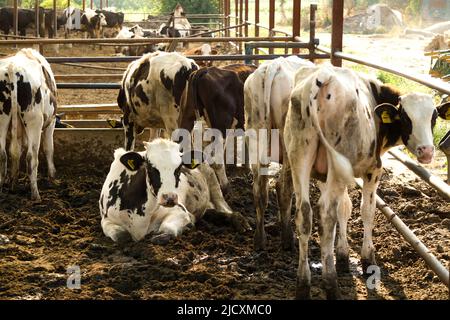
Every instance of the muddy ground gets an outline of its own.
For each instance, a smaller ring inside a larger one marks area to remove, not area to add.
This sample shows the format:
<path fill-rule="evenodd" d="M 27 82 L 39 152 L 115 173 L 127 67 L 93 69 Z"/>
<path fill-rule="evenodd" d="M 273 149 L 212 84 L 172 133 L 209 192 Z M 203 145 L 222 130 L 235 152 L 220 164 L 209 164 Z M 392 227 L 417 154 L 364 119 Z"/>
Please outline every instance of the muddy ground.
<path fill-rule="evenodd" d="M 42 198 L 42 203 L 31 203 L 28 180 L 24 175 L 17 191 L 13 192 L 6 186 L 0 196 L 0 298 L 7 299 L 269 299 L 294 299 L 298 252 L 285 252 L 280 249 L 279 228 L 277 222 L 277 206 L 274 190 L 271 186 L 270 201 L 266 216 L 266 225 L 268 233 L 268 251 L 257 253 L 253 251 L 253 232 L 239 234 L 229 225 L 210 216 L 198 222 L 197 227 L 166 245 L 152 243 L 149 236 L 140 242 L 118 246 L 104 236 L 101 229 L 98 202 L 100 191 L 108 168 L 69 164 L 58 168 L 57 180 L 51 182 L 44 178 L 45 168 L 41 168 L 39 184 Z M 344 299 L 448 299 L 448 290 L 428 268 L 420 257 L 401 237 L 381 213 L 377 210 L 374 241 L 381 270 L 381 287 L 376 291 L 367 291 L 361 272 L 359 257 L 363 231 L 359 213 L 360 191 L 352 189 L 353 210 L 348 235 L 351 248 L 351 273 L 338 277 Z M 425 184 L 417 180 L 408 182 L 396 179 L 396 174 L 386 172 L 378 193 L 429 248 L 446 267 L 450 262 L 450 204 Z M 254 228 L 255 216 L 251 188 L 251 175 L 244 170 L 230 168 L 232 190 L 227 199 L 232 208 L 246 216 Z M 59 90 L 59 104 L 104 103 L 114 102 L 116 98 L 115 90 Z M 312 296 L 316 299 L 325 299 L 320 280 L 320 249 L 316 222 L 310 246 L 312 273 Z M 60 48 L 59 56 L 112 54 L 112 47 L 102 51 L 76 47 Z M 79 266 L 81 271 L 81 289 L 67 289 L 68 266 Z M 102 71 L 52 65 L 55 74 L 74 73 L 107 73 Z M 318 191 L 313 184 L 312 203 L 317 203 Z M 115 63 L 108 66 L 125 68 L 127 63 Z M 46 56 L 57 55 L 50 52 Z"/>

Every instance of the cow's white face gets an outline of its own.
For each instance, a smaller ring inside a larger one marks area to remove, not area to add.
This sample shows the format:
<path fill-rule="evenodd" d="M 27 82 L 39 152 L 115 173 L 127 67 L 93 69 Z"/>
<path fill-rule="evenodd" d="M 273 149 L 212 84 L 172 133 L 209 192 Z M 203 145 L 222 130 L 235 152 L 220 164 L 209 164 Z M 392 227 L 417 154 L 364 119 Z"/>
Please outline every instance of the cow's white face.
<path fill-rule="evenodd" d="M 129 31 L 130 31 L 136 36 L 140 37 L 144 37 L 144 33 L 143 28 L 138 25 L 136 25 L 129 29 Z"/>
<path fill-rule="evenodd" d="M 103 13 L 99 13 L 98 15 L 100 19 L 100 26 L 105 27 L 103 26 L 107 26 L 107 23 L 105 15 Z"/>
<path fill-rule="evenodd" d="M 400 138 L 409 151 L 415 155 L 420 163 L 428 164 L 433 160 L 435 148 L 433 142 L 433 130 L 438 116 L 445 119 L 450 119 L 450 103 L 446 103 L 436 108 L 430 95 L 418 93 L 412 93 L 400 97 L 400 101 L 399 108 L 389 104 L 383 104 L 376 107 L 375 112 L 381 120 L 382 124 L 388 125 L 391 135 L 395 136 L 395 139 Z"/>
<path fill-rule="evenodd" d="M 146 150 L 144 156 L 135 152 L 129 152 L 124 154 L 120 159 L 122 163 L 128 170 L 135 171 L 145 168 L 147 184 L 152 194 L 156 199 L 158 204 L 165 207 L 172 207 L 178 204 L 178 191 L 182 166 L 192 169 L 199 165 L 190 161 L 183 161 L 183 156 L 180 152 L 180 145 L 172 141 L 163 139 L 156 139 L 151 142 L 144 142 Z"/>

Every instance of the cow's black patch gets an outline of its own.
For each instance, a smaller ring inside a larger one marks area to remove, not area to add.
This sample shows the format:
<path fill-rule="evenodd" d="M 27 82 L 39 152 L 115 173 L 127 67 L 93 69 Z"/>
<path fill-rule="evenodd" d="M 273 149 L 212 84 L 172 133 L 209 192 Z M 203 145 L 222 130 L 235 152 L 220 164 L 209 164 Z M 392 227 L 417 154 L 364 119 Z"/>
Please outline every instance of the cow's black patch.
<path fill-rule="evenodd" d="M 128 121 L 128 117 L 125 117 L 124 120 L 125 129 L 126 145 L 125 149 L 128 151 L 129 150 L 131 150 L 133 144 L 135 132 L 134 134 L 134 124 L 133 122 L 127 123 Z"/>
<path fill-rule="evenodd" d="M 40 103 L 42 99 L 41 88 L 38 88 L 38 89 L 35 95 L 35 103 L 38 104 Z"/>
<path fill-rule="evenodd" d="M 199 198 L 197 194 L 193 194 L 194 197 L 196 201 L 199 201 Z"/>
<path fill-rule="evenodd" d="M 141 168 L 136 174 L 129 176 L 126 171 L 123 171 L 120 176 L 120 182 L 123 183 L 119 193 L 121 202 L 120 205 L 120 210 L 130 210 L 135 213 L 141 216 L 145 216 L 144 206 L 147 201 L 147 190 L 145 172 L 144 168 Z"/>
<path fill-rule="evenodd" d="M 412 122 L 408 115 L 404 110 L 404 109 L 400 107 L 400 112 L 401 132 L 401 137 L 404 144 L 407 145 L 407 144 L 412 133 Z"/>
<path fill-rule="evenodd" d="M 146 165 L 147 173 L 150 183 L 153 189 L 153 191 L 155 196 L 157 195 L 162 184 L 159 170 L 153 166 L 150 162 L 147 161 Z"/>
<path fill-rule="evenodd" d="M 11 95 L 10 97 L 11 92 L 7 85 L 7 81 L 5 79 L 4 81 L 0 81 L 0 101 L 3 105 L 3 106 L 0 110 L 0 114 L 4 113 L 8 116 L 11 110 Z"/>
<path fill-rule="evenodd" d="M 135 92 L 137 97 L 139 97 L 143 103 L 148 104 L 149 104 L 149 100 L 145 92 L 144 92 L 142 84 L 140 84 L 136 87 Z"/>
<path fill-rule="evenodd" d="M 183 66 L 176 74 L 174 79 L 172 91 L 172 94 L 175 100 L 175 102 L 178 106 L 180 105 L 181 97 L 186 86 L 186 84 L 190 74 L 195 70 L 191 69 L 188 69 L 187 67 Z"/>
<path fill-rule="evenodd" d="M 341 138 L 343 138 L 339 135 L 335 144 L 336 147 L 341 141 Z"/>
<path fill-rule="evenodd" d="M 385 85 L 381 85 L 378 90 L 376 83 L 370 82 L 371 90 L 377 104 L 378 105 L 385 103 L 389 103 L 395 106 L 398 105 L 399 101 L 400 95 L 399 91 L 389 86 Z"/>
<path fill-rule="evenodd" d="M 176 183 L 175 181 L 175 187 L 178 188 L 180 180 L 181 169 L 182 165 L 180 165 L 174 172 L 175 179 Z"/>
<path fill-rule="evenodd" d="M 50 75 L 47 70 L 44 66 L 42 66 L 42 70 L 45 78 L 45 82 L 47 86 L 50 90 L 52 94 L 56 96 L 56 86 Z"/>
<path fill-rule="evenodd" d="M 136 69 L 131 77 L 132 80 L 133 78 L 133 82 L 132 87 L 136 87 L 139 81 L 143 80 L 148 78 L 150 66 L 150 64 L 149 60 L 146 60 L 144 63 L 140 64 L 140 66 Z"/>
<path fill-rule="evenodd" d="M 369 174 L 368 172 L 367 177 L 368 182 L 370 182 L 372 178 L 372 174 L 370 172 Z"/>
<path fill-rule="evenodd" d="M 17 82 L 17 99 L 19 104 L 22 111 L 22 112 L 26 111 L 29 106 L 31 105 L 32 99 L 32 94 L 31 85 L 29 82 L 25 82 L 24 79 L 23 75 L 18 74 L 16 75 L 20 78 Z"/>
<path fill-rule="evenodd" d="M 319 88 L 324 84 L 322 82 L 317 79 L 316 80 L 316 84 Z"/>
<path fill-rule="evenodd" d="M 307 116 L 310 117 L 310 109 L 308 105 L 306 108 L 306 110 Z"/>
<path fill-rule="evenodd" d="M 161 70 L 160 75 L 160 79 L 164 87 L 168 90 L 172 90 L 173 86 L 173 82 L 170 78 L 166 76 L 164 70 Z"/>
<path fill-rule="evenodd" d="M 331 94 L 328 94 L 326 98 L 328 99 L 326 100 L 330 100 L 331 98 Z"/>

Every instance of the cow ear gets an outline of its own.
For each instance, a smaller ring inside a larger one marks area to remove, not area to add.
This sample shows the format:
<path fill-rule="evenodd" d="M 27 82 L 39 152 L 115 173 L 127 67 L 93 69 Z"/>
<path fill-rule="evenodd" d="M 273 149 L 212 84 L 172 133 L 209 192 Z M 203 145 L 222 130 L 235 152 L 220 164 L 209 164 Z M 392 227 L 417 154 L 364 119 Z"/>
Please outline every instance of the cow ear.
<path fill-rule="evenodd" d="M 133 152 L 128 152 L 121 156 L 120 160 L 121 162 L 127 169 L 131 171 L 138 171 L 144 162 L 144 159 L 139 153 Z"/>
<path fill-rule="evenodd" d="M 381 121 L 382 124 L 391 124 L 395 122 L 399 117 L 399 112 L 397 108 L 393 105 L 388 103 L 384 103 L 377 106 L 374 111 L 375 113 Z"/>
<path fill-rule="evenodd" d="M 203 153 L 204 152 L 191 150 L 186 152 L 182 154 L 182 164 L 189 169 L 193 169 L 197 168 L 200 164 L 202 164 L 205 157 Z"/>
<path fill-rule="evenodd" d="M 446 102 L 437 107 L 437 110 L 440 117 L 446 120 L 450 120 L 450 102 Z"/>

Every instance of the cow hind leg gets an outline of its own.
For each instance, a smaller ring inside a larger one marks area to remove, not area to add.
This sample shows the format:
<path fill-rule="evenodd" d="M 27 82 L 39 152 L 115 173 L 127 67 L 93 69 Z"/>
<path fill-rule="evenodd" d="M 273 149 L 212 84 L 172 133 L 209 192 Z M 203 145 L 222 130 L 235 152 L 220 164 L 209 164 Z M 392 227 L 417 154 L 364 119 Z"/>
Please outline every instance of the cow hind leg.
<path fill-rule="evenodd" d="M 261 174 L 259 165 L 252 165 L 253 177 L 253 191 L 254 203 L 256 211 L 256 228 L 254 236 L 254 249 L 258 251 L 266 249 L 267 239 L 266 232 L 265 234 L 264 219 L 265 211 L 267 207 L 268 203 L 268 176 Z"/>
<path fill-rule="evenodd" d="M 283 165 L 280 173 L 280 177 L 277 182 L 276 188 L 277 190 L 277 194 L 278 204 L 280 212 L 281 232 L 281 242 L 283 250 L 290 250 L 294 248 L 294 238 L 292 229 L 291 224 L 292 188 L 292 183 L 291 172 L 289 166 L 286 161 Z"/>
<path fill-rule="evenodd" d="M 41 139 L 41 132 L 43 124 L 43 117 L 42 113 L 38 113 L 30 112 L 25 114 L 23 118 L 24 123 L 26 123 L 25 130 L 26 135 L 28 143 L 27 154 L 26 158 L 27 162 L 27 169 L 29 176 L 30 180 L 31 192 L 31 196 L 32 200 L 39 201 L 41 200 L 38 189 L 37 181 L 38 165 L 39 161 L 38 157 Z"/>
<path fill-rule="evenodd" d="M 0 115 L 0 193 L 1 191 L 7 175 L 7 161 L 6 142 L 6 138 L 9 125 L 9 119 L 4 116 Z"/>
<path fill-rule="evenodd" d="M 338 207 L 337 218 L 339 227 L 339 231 L 336 250 L 336 268 L 338 273 L 349 273 L 349 247 L 347 239 L 347 226 L 348 220 L 351 216 L 352 204 L 347 191 L 347 188 L 345 188 L 343 196 L 340 201 Z"/>
<path fill-rule="evenodd" d="M 42 142 L 44 153 L 45 154 L 48 168 L 48 176 L 53 179 L 55 177 L 56 171 L 54 164 L 54 149 L 53 136 L 55 124 L 55 120 L 53 120 L 51 124 L 43 131 L 43 142 Z"/>

